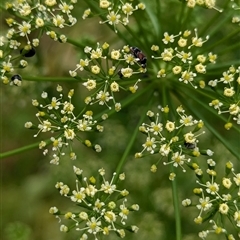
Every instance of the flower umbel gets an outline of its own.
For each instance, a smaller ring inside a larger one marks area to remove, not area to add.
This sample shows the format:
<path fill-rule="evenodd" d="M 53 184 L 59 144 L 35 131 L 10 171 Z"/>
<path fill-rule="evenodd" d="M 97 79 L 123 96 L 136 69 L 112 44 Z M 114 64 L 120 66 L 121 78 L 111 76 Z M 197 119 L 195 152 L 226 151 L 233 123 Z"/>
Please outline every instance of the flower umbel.
<path fill-rule="evenodd" d="M 214 64 L 217 57 L 216 55 L 211 53 L 211 52 L 203 54 L 198 54 L 198 49 L 196 48 L 201 48 L 205 42 L 209 39 L 208 35 L 205 40 L 198 37 L 198 33 L 197 29 L 194 29 L 194 34 L 190 40 L 191 30 L 186 30 L 176 35 L 175 36 L 166 32 L 164 34 L 163 42 L 166 46 L 160 54 L 158 45 L 154 45 L 150 48 L 159 56 L 152 56 L 152 58 L 157 60 L 161 60 L 161 65 L 162 69 L 158 73 L 157 78 L 167 78 L 169 77 L 174 78 L 174 75 L 179 75 L 178 80 L 186 84 L 190 84 L 192 87 L 197 88 L 197 84 L 201 76 L 207 72 L 207 64 L 211 63 Z M 169 71 L 170 68 L 173 71 Z M 160 73 L 164 72 L 164 74 Z M 168 71 L 165 70 L 168 69 Z"/>
<path fill-rule="evenodd" d="M 223 223 L 226 221 L 218 221 L 220 218 L 225 220 L 229 219 L 229 220 L 235 229 L 239 229 L 239 208 L 240 204 L 239 195 L 239 191 L 238 186 L 236 182 L 234 182 L 234 176 L 240 174 L 235 172 L 232 164 L 231 169 L 232 172 L 230 177 L 226 172 L 228 176 L 217 182 L 217 177 L 218 173 L 214 170 L 216 166 L 216 162 L 211 159 L 207 160 L 209 168 L 206 172 L 211 181 L 202 182 L 202 180 L 205 176 L 202 176 L 201 181 L 198 180 L 197 183 L 201 188 L 196 188 L 192 191 L 199 197 L 199 203 L 195 205 L 192 201 L 190 206 L 196 206 L 200 211 L 198 215 L 194 220 L 196 224 L 202 223 L 209 220 L 209 216 L 211 216 L 211 220 L 208 222 L 213 223 L 213 230 L 203 231 L 199 233 L 199 237 L 203 239 L 207 239 L 207 236 L 211 234 L 217 234 L 224 233 L 227 237 L 230 233 L 226 227 L 225 229 L 226 224 Z M 189 206 L 188 204 L 183 206 Z M 218 222 L 218 224 L 215 223 Z"/>
<path fill-rule="evenodd" d="M 129 18 L 133 13 L 134 15 L 134 11 L 140 10 L 144 10 L 146 6 L 142 3 L 138 3 L 140 4 L 133 6 L 133 4 L 129 1 L 122 1 L 116 2 L 119 4 L 115 4 L 107 0 L 99 0 L 99 13 L 95 12 L 90 12 L 94 15 L 98 15 L 100 12 L 100 16 L 105 20 L 98 22 L 101 24 L 109 23 L 108 24 L 113 26 L 115 32 L 117 33 L 117 26 L 118 24 L 127 25 L 130 23 Z M 85 11 L 83 15 L 83 19 L 85 19 L 90 15 Z M 106 11 L 101 11 L 101 9 L 107 9 L 107 13 Z"/>
<path fill-rule="evenodd" d="M 96 178 L 92 177 L 88 179 L 83 176 L 83 171 L 74 165 L 74 172 L 77 178 L 76 183 L 76 189 L 72 191 L 70 189 L 67 185 L 59 181 L 55 186 L 61 194 L 76 204 L 74 213 L 70 212 L 63 213 L 55 207 L 51 207 L 49 212 L 57 217 L 66 231 L 77 231 L 80 235 L 80 239 L 86 239 L 91 236 L 93 236 L 95 240 L 104 235 L 108 235 L 114 232 L 121 235 L 122 239 L 125 235 L 125 231 L 128 229 L 126 222 L 131 211 L 138 211 L 140 207 L 136 204 L 129 206 L 126 196 L 130 193 L 125 189 L 121 191 L 115 183 L 117 175 L 114 173 L 110 182 L 105 179 L 105 169 L 99 169 L 100 181 L 96 181 Z M 137 226 L 132 226 L 135 230 L 130 232 L 137 232 Z M 124 179 L 121 174 L 119 177 L 120 182 Z"/>
<path fill-rule="evenodd" d="M 139 130 L 143 133 L 147 135 L 146 141 L 143 145 L 142 144 L 143 148 L 141 152 L 135 154 L 135 157 L 143 157 L 144 152 L 148 152 L 151 154 L 158 154 L 161 156 L 160 159 L 167 157 L 169 162 L 163 162 L 164 165 L 173 164 L 174 168 L 179 166 L 185 173 L 186 170 L 183 165 L 190 166 L 191 159 L 185 155 L 192 156 L 198 156 L 201 154 L 197 145 L 199 136 L 205 132 L 203 130 L 200 134 L 195 134 L 203 127 L 203 123 L 201 120 L 197 121 L 190 115 L 186 115 L 184 109 L 180 105 L 176 110 L 177 114 L 174 122 L 170 120 L 160 122 L 160 114 L 156 114 L 151 111 L 147 111 L 147 115 L 152 122 L 149 124 L 144 123 L 140 126 Z M 167 105 L 167 107 L 161 108 L 162 114 L 166 114 L 168 117 L 169 109 Z"/>
<path fill-rule="evenodd" d="M 209 106 L 213 107 L 217 110 L 219 115 L 221 114 L 225 114 L 225 113 L 229 114 L 228 123 L 229 124 L 224 126 L 228 131 L 232 126 L 232 121 L 236 121 L 236 122 L 239 126 L 240 122 L 240 97 L 239 93 L 240 85 L 240 66 L 237 67 L 231 66 L 228 70 L 222 73 L 222 77 L 220 79 L 210 80 L 208 84 L 209 84 L 213 89 L 218 87 L 219 91 L 216 92 L 218 97 L 217 99 L 213 99 L 209 104 Z"/>
<path fill-rule="evenodd" d="M 138 88 L 137 84 L 140 82 L 140 78 L 136 80 L 134 86 L 130 85 L 128 78 L 136 79 L 135 75 L 141 75 L 146 72 L 146 68 L 143 68 L 138 62 L 130 51 L 130 47 L 124 45 L 123 49 L 117 49 L 109 50 L 109 44 L 105 43 L 101 46 L 98 42 L 96 50 L 88 46 L 85 47 L 84 51 L 87 56 L 87 59 L 81 59 L 74 70 L 70 70 L 69 72 L 71 76 L 77 79 L 81 79 L 82 83 L 89 91 L 93 92 L 91 95 L 86 97 L 85 103 L 92 105 L 97 103 L 101 105 L 107 106 L 111 110 L 112 100 L 116 111 L 118 111 L 122 108 L 119 105 L 120 103 L 116 101 L 116 97 L 119 91 L 129 91 L 135 93 Z M 83 74 L 87 72 L 92 76 L 87 78 L 78 75 L 79 70 Z"/>
<path fill-rule="evenodd" d="M 50 163 L 58 165 L 61 156 L 65 155 L 64 147 L 68 147 L 70 151 L 70 158 L 75 161 L 76 155 L 72 150 L 72 143 L 74 139 L 81 142 L 88 147 L 92 147 L 95 151 L 96 150 L 95 146 L 88 140 L 84 140 L 81 136 L 81 132 L 103 131 L 103 128 L 94 117 L 92 111 L 87 111 L 80 117 L 79 113 L 77 116 L 73 113 L 75 108 L 71 101 L 72 97 L 74 93 L 73 89 L 68 92 L 68 99 L 64 101 L 64 95 L 62 92 L 62 87 L 58 85 L 57 90 L 60 94 L 58 98 L 56 97 L 48 98 L 48 94 L 45 92 L 42 93 L 42 97 L 44 100 L 45 104 L 41 104 L 36 100 L 32 100 L 32 104 L 38 109 L 38 113 L 36 115 L 39 121 L 39 125 L 35 125 L 30 122 L 26 123 L 25 128 L 38 129 L 38 132 L 33 136 L 36 137 L 41 133 L 45 133 L 48 132 L 56 135 L 49 138 L 47 143 L 40 143 L 39 148 L 44 149 L 43 153 L 46 155 L 48 153 L 48 149 L 44 148 L 49 144 L 52 144 L 52 149 L 53 157 L 50 162 Z"/>
<path fill-rule="evenodd" d="M 9 68 L 11 65 L 11 69 L 18 69 L 20 65 L 22 69 L 27 67 L 27 62 L 24 58 L 28 58 L 34 56 L 36 51 L 35 49 L 40 45 L 40 37 L 45 34 L 54 40 L 62 43 L 68 41 L 66 36 L 55 32 L 57 28 L 62 29 L 66 27 L 71 27 L 76 24 L 77 20 L 72 14 L 76 1 L 70 1 L 69 3 L 57 0 L 55 1 L 31 1 L 24 0 L 20 1 L 11 1 L 11 3 L 6 3 L 6 10 L 10 11 L 14 16 L 6 19 L 8 27 L 7 33 L 4 35 L 0 35 L 0 47 L 2 55 L 0 59 L 0 64 L 1 78 L 4 84 L 8 83 L 7 78 L 9 78 L 9 72 L 4 62 L 8 62 Z M 14 62 L 11 64 L 9 56 L 13 56 Z M 37 38 L 32 36 L 38 36 Z"/>

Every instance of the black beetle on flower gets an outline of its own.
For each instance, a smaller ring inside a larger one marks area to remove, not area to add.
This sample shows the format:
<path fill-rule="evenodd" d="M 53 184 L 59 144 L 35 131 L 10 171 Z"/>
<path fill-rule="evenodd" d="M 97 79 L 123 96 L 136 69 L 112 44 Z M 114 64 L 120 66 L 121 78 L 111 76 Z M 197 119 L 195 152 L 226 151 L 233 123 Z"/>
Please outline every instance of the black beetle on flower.
<path fill-rule="evenodd" d="M 147 58 L 139 48 L 135 47 L 130 47 L 130 50 L 133 56 L 138 59 L 137 62 L 143 67 L 141 68 L 146 68 L 147 62 Z"/>

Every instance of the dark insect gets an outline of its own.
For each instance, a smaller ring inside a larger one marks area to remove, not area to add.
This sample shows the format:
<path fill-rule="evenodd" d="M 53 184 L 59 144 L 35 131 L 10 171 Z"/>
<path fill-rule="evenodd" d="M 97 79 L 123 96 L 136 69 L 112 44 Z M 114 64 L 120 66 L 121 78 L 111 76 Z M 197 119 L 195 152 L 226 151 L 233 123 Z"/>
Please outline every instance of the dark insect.
<path fill-rule="evenodd" d="M 130 47 L 130 50 L 133 56 L 138 59 L 137 62 L 143 67 L 141 68 L 146 68 L 147 63 L 147 59 L 146 57 L 140 49 L 136 47 Z"/>
<path fill-rule="evenodd" d="M 32 46 L 28 45 L 26 46 L 20 50 L 20 54 L 21 54 L 25 57 L 31 57 L 35 55 L 36 51 Z"/>
<path fill-rule="evenodd" d="M 17 86 L 21 86 L 22 78 L 19 74 L 15 74 L 17 75 L 13 75 L 11 78 L 11 84 Z"/>
<path fill-rule="evenodd" d="M 123 77 L 123 75 L 121 71 L 122 70 L 121 68 L 118 72 L 119 77 L 122 79 Z"/>
<path fill-rule="evenodd" d="M 196 148 L 196 143 L 187 143 L 185 140 L 184 145 L 187 149 L 192 149 Z"/>

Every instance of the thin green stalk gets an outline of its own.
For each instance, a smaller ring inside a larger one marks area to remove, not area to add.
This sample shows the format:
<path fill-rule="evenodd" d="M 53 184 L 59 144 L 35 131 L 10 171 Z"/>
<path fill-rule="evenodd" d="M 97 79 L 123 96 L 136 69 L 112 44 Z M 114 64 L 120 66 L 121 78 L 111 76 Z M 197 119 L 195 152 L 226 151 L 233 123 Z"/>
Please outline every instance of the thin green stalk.
<path fill-rule="evenodd" d="M 131 35 L 131 38 L 134 39 L 135 43 L 136 41 L 138 45 L 143 44 L 140 42 L 142 42 L 140 38 L 139 37 L 138 33 L 134 31 L 128 26 L 126 24 L 125 29 L 127 30 L 128 34 L 128 36 Z M 124 39 L 124 35 L 126 35 L 125 31 L 124 33 L 119 32 L 119 37 L 120 35 L 122 39 Z M 129 42 L 129 37 L 128 40 Z"/>
<path fill-rule="evenodd" d="M 184 12 L 186 8 L 185 4 L 182 3 L 181 6 L 181 8 L 179 12 L 179 16 L 177 16 L 177 22 L 180 26 L 179 30 L 180 28 L 182 31 L 183 27 L 186 27 L 183 25 L 183 21 L 182 21 L 184 14 L 185 16 Z"/>
<path fill-rule="evenodd" d="M 209 123 L 205 120 L 207 119 L 203 119 L 206 126 L 216 138 L 218 138 L 221 143 L 236 157 L 236 160 L 237 158 L 240 162 L 240 154 L 239 143 L 239 139 L 236 141 L 238 141 L 238 145 L 235 149 L 233 146 L 230 141 L 229 142 L 226 136 L 226 139 L 224 135 L 224 137 L 213 127 L 211 126 L 213 125 L 207 124 Z M 196 115 L 198 118 L 203 117 L 197 112 L 196 111 Z"/>
<path fill-rule="evenodd" d="M 162 107 L 169 106 L 170 110 L 171 109 L 170 113 L 172 116 L 173 104 L 172 99 L 173 98 L 169 97 L 170 92 L 169 92 L 167 87 L 166 85 L 166 81 L 163 81 L 162 85 L 159 87 L 161 87 L 161 91 L 160 93 L 162 96 Z M 167 121 L 169 118 L 169 113 L 168 115 L 164 114 L 163 115 L 164 122 L 168 122 Z"/>
<path fill-rule="evenodd" d="M 94 1 L 85 0 L 85 2 L 90 8 L 91 9 L 97 12 L 98 15 L 99 13 L 99 18 L 104 21 L 105 20 L 101 14 L 102 10 L 99 10 L 99 8 L 94 2 Z M 114 26 L 109 24 L 105 24 L 114 32 L 115 32 Z M 118 31 L 116 34 L 118 35 Z"/>
<path fill-rule="evenodd" d="M 232 16 L 232 13 L 230 12 L 226 13 L 225 15 L 221 15 L 221 13 L 218 13 L 220 17 L 216 24 L 212 24 L 212 21 L 211 23 L 211 29 L 208 30 L 208 36 L 209 34 L 211 38 L 211 35 L 213 35 L 220 29 L 221 29 L 225 22 L 229 20 Z M 206 26 L 209 26 L 210 24 L 206 24 Z"/>
<path fill-rule="evenodd" d="M 232 65 L 235 66 L 233 65 L 238 66 L 239 64 L 239 60 L 237 59 L 235 60 L 229 61 L 222 63 L 217 64 L 216 66 L 214 65 L 208 68 L 208 72 L 209 71 L 207 74 L 208 76 L 213 75 L 219 74 L 223 75 L 222 74 L 224 67 L 226 71 L 229 67 L 230 66 Z"/>
<path fill-rule="evenodd" d="M 232 44 L 228 47 L 224 48 L 223 49 L 218 51 L 218 55 L 222 54 L 227 52 L 228 53 L 234 50 L 238 51 L 239 53 L 240 51 L 240 42 L 235 43 L 237 44 Z M 237 59 L 236 62 L 236 64 L 239 64 L 239 59 Z M 230 63 L 229 65 L 231 65 Z"/>
<path fill-rule="evenodd" d="M 13 150 L 7 151 L 9 152 L 0 153 L 0 159 L 1 159 L 18 154 L 29 150 L 34 148 L 38 147 L 38 146 L 40 142 L 38 142 L 22 147 Z M 149 84 L 149 86 L 143 89 L 143 90 L 136 93 L 132 95 L 128 98 L 123 101 L 122 106 L 123 107 L 129 104 L 137 98 L 143 94 L 147 91 L 151 89 L 152 85 L 153 84 Z M 107 112 L 109 116 L 117 112 L 113 109 L 112 110 Z M 48 139 L 44 141 L 48 144 L 47 145 L 52 141 Z M 96 118 L 100 117 L 103 113 L 96 115 Z M 57 79 L 55 81 L 59 80 L 60 82 L 59 78 L 55 78 Z M 53 78 L 48 78 L 51 79 Z M 40 78 L 39 79 L 40 81 Z"/>
<path fill-rule="evenodd" d="M 205 27 L 201 30 L 200 35 L 205 35 L 207 31 L 209 35 L 213 35 L 213 33 L 217 31 L 217 30 L 222 28 L 224 22 L 228 21 L 228 20 L 231 16 L 232 13 L 230 12 L 227 14 L 220 12 L 216 12 L 212 18 L 207 21 L 212 24 L 205 24 Z M 229 1 L 227 0 L 223 6 L 222 5 L 222 9 L 225 9 L 227 6 Z"/>
<path fill-rule="evenodd" d="M 191 9 L 185 6 L 185 13 L 183 15 L 183 21 L 179 24 L 181 24 L 181 30 L 183 26 L 185 28 L 186 25 L 187 27 L 187 23 L 192 20 L 190 20 L 193 10 L 194 9 Z"/>
<path fill-rule="evenodd" d="M 234 36 L 238 34 L 236 33 L 239 33 L 240 30 L 238 28 L 237 30 L 232 32 L 233 33 L 228 34 L 228 35 L 217 42 L 213 42 L 215 43 L 213 44 L 212 45 L 205 48 L 204 50 L 206 53 L 209 49 L 210 50 L 224 42 L 230 39 Z"/>
<path fill-rule="evenodd" d="M 130 141 L 128 141 L 128 145 L 127 145 L 125 150 L 117 166 L 116 171 L 116 175 L 118 176 L 122 170 L 123 167 L 127 158 L 128 155 L 129 157 L 129 153 L 137 137 L 137 135 L 139 131 L 139 127 L 140 125 L 143 121 L 145 117 L 145 114 L 142 114 L 142 115 L 132 135 L 131 136 Z M 147 105 L 146 109 L 148 109 L 152 102 L 153 97 L 154 95 L 152 94 L 154 93 L 150 94 L 151 99 L 148 101 L 148 105 Z M 116 181 L 119 178 L 115 178 Z"/>
<path fill-rule="evenodd" d="M 179 201 L 178 192 L 177 183 L 176 179 L 170 182 L 172 182 L 172 190 L 173 202 L 175 218 L 175 222 L 176 236 L 176 240 L 181 240 L 182 236 L 181 229 L 181 218 L 180 214 Z M 170 171 L 173 172 L 174 172 L 174 168 L 172 164 L 170 166 Z"/>
<path fill-rule="evenodd" d="M 151 23 L 152 25 L 153 26 L 149 28 L 152 32 L 152 34 L 158 38 L 160 35 L 161 27 L 159 23 L 160 23 L 159 19 L 160 15 L 160 12 L 158 12 L 158 16 L 155 11 L 157 10 L 156 8 L 154 12 L 154 6 L 153 8 L 150 4 L 152 3 L 153 5 L 154 3 L 150 1 L 145 1 L 147 0 L 143 1 L 146 6 L 145 11 L 146 14 L 149 20 L 149 23 L 147 24 Z M 140 20 L 135 19 L 138 21 Z"/>
<path fill-rule="evenodd" d="M 147 92 L 151 89 L 152 89 L 154 83 L 152 83 L 150 84 L 142 89 L 143 90 L 140 90 L 126 98 L 121 102 L 121 106 L 122 108 L 128 106 L 126 105 L 130 105 L 134 100 L 139 99 L 140 96 Z M 116 113 L 115 109 L 111 109 L 110 111 L 108 110 L 106 110 L 98 114 L 96 114 L 95 118 L 97 119 L 101 118 L 101 116 L 105 113 L 107 113 L 108 116 L 110 116 Z"/>
<path fill-rule="evenodd" d="M 70 38 L 67 38 L 67 42 L 81 49 L 84 49 L 85 45 L 81 43 L 78 41 L 76 41 Z"/>
<path fill-rule="evenodd" d="M 203 120 L 205 125 L 209 130 L 225 147 L 238 159 L 239 159 L 239 148 L 234 146 L 231 140 L 230 142 L 226 135 L 221 135 L 215 128 L 215 127 L 208 123 L 208 120 L 209 116 L 205 116 L 198 111 L 194 111 L 193 114 L 200 119 Z M 223 120 L 224 118 L 220 115 L 217 114 L 216 111 L 209 106 L 207 105 L 203 102 L 196 96 L 188 91 L 183 92 L 186 96 L 183 96 L 183 95 L 178 92 L 175 92 L 176 96 L 183 102 L 185 102 L 185 104 L 186 108 L 190 111 L 192 111 L 193 106 L 190 106 L 188 102 L 185 101 L 186 97 L 187 96 L 188 97 L 194 100 L 196 104 L 197 103 L 202 108 L 208 109 L 207 110 L 217 116 L 218 122 L 219 124 L 219 119 Z M 239 128 L 233 125 L 233 129 L 237 132 L 239 132 Z M 197 107 L 193 108 L 196 109 L 196 108 Z"/>
<path fill-rule="evenodd" d="M 156 39 L 160 40 L 160 36 L 162 31 L 162 27 L 161 24 L 159 24 L 161 21 L 162 14 L 160 13 L 162 12 L 161 9 L 161 1 L 157 0 L 156 1 L 156 7 L 155 14 L 153 14 L 157 16 L 157 24 L 156 24 L 157 26 Z"/>
<path fill-rule="evenodd" d="M 23 76 L 23 79 L 26 81 L 32 81 L 39 82 L 37 81 L 46 82 L 71 82 L 69 81 L 73 82 L 76 82 L 77 80 L 71 77 L 39 77 L 27 76 Z"/>
<path fill-rule="evenodd" d="M 124 152 L 117 166 L 116 170 L 117 176 L 119 175 L 122 170 L 122 169 L 127 158 L 134 143 L 137 137 L 137 135 L 139 132 L 139 127 L 140 125 L 143 121 L 145 117 L 145 114 L 142 114 L 142 115 L 132 135 L 131 136 L 130 141 L 128 141 L 128 143 Z M 151 102 L 150 100 L 149 103 Z M 116 177 L 115 179 L 117 179 Z M 148 106 L 149 108 L 149 105 Z"/>
<path fill-rule="evenodd" d="M 191 91 L 185 91 L 185 94 L 187 94 L 189 98 L 193 99 L 195 102 L 199 104 L 214 115 L 216 118 L 220 119 L 224 122 L 228 121 L 227 120 L 227 118 L 222 115 L 219 115 L 216 110 L 211 107 L 204 102 L 201 101 L 201 97 L 200 99 L 199 96 L 198 96 L 191 94 Z M 213 99 L 211 95 L 211 92 L 207 91 L 198 91 L 198 95 L 199 94 L 208 98 L 209 98 L 209 101 Z M 240 130 L 238 126 L 233 125 L 232 129 L 233 129 L 239 133 L 240 135 Z M 179 97 L 181 97 L 181 101 L 184 101 L 184 97 L 175 91 L 175 94 Z M 191 86 L 185 86 L 184 88 L 189 87 L 187 88 L 191 88 Z M 186 102 L 185 100 L 185 105 L 189 105 Z M 181 87 L 183 92 L 184 90 L 181 86 L 180 88 L 181 90 Z M 196 110 L 195 113 L 197 112 Z"/>
<path fill-rule="evenodd" d="M 17 154 L 33 149 L 38 147 L 40 142 L 42 141 L 40 141 L 35 143 L 22 147 L 12 150 L 2 153 L 0 153 L 0 159 L 3 159 Z M 45 140 L 45 141 L 47 144 L 47 145 L 52 141 L 50 140 Z"/>

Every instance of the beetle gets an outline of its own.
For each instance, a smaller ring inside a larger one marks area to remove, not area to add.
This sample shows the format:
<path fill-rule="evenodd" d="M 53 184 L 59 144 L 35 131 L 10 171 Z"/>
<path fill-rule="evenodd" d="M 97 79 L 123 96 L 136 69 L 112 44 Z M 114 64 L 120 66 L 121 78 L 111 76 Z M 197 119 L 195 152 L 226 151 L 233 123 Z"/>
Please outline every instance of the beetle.
<path fill-rule="evenodd" d="M 118 74 L 121 80 L 123 77 L 123 75 L 121 71 L 122 69 L 123 68 L 119 69 Z"/>
<path fill-rule="evenodd" d="M 16 74 L 12 76 L 11 79 L 10 85 L 21 86 L 22 78 L 19 74 Z"/>
<path fill-rule="evenodd" d="M 130 50 L 133 56 L 138 59 L 137 62 L 143 67 L 141 68 L 146 68 L 147 62 L 147 58 L 139 48 L 135 47 L 130 47 Z"/>
<path fill-rule="evenodd" d="M 184 140 L 184 145 L 187 149 L 191 149 L 191 150 L 195 148 L 196 148 L 196 143 L 189 143 L 185 141 Z"/>

